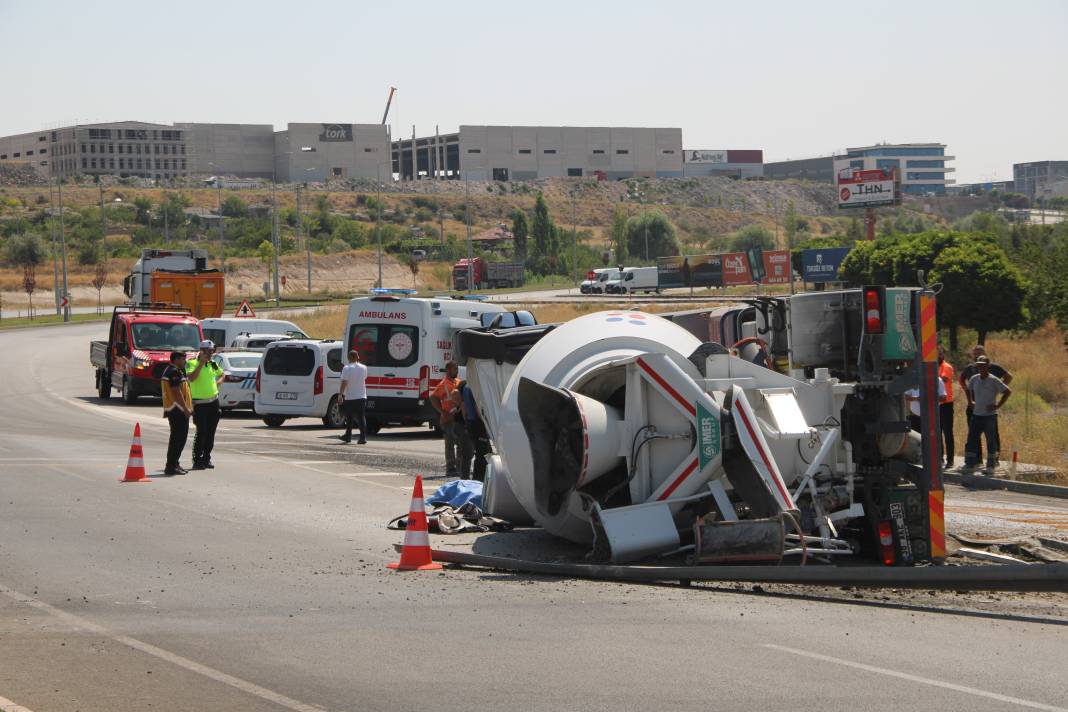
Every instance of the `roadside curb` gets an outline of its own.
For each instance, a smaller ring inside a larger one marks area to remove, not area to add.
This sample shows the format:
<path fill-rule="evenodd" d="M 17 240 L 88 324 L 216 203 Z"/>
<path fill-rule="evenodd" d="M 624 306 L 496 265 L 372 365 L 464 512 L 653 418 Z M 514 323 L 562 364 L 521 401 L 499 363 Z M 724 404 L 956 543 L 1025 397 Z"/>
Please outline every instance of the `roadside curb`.
<path fill-rule="evenodd" d="M 963 485 L 978 489 L 998 489 L 1034 495 L 1068 499 L 1068 487 L 1036 483 L 1024 482 L 984 476 L 945 472 L 943 478 L 945 482 Z"/>

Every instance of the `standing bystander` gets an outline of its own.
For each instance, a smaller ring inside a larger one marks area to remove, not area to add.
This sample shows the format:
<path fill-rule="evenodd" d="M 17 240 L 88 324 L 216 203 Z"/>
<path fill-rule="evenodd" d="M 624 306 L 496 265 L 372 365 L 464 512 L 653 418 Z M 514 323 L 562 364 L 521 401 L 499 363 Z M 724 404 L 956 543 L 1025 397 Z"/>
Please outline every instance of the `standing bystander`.
<path fill-rule="evenodd" d="M 463 431 L 462 412 L 453 395 L 459 385 L 458 366 L 453 360 L 445 363 L 445 374 L 433 391 L 430 398 L 431 405 L 439 413 L 439 424 L 442 431 L 445 447 L 446 477 L 454 478 L 458 477 L 461 464 L 463 439 L 466 435 Z"/>
<path fill-rule="evenodd" d="M 193 418 L 196 429 L 193 447 L 193 470 L 215 468 L 211 458 L 215 437 L 221 414 L 218 385 L 224 378 L 224 371 L 213 359 L 215 346 L 211 340 L 205 340 L 200 343 L 199 352 L 196 360 L 185 365 L 193 406 Z"/>
<path fill-rule="evenodd" d="M 971 351 L 973 363 L 961 370 L 958 382 L 963 390 L 967 390 L 967 384 L 971 377 L 978 373 L 977 361 L 980 356 L 987 356 L 985 348 L 982 344 L 977 344 Z M 989 373 L 1001 380 L 1006 386 L 1012 383 L 1013 375 L 999 364 L 989 361 Z M 973 413 L 973 407 L 969 398 L 969 403 L 966 408 L 966 419 L 969 430 Z M 982 447 L 980 443 L 976 452 L 976 461 L 982 461 Z"/>
<path fill-rule="evenodd" d="M 357 444 L 366 444 L 366 380 L 368 371 L 367 366 L 361 363 L 358 351 L 351 349 L 348 353 L 348 363 L 342 368 L 338 399 L 345 413 L 346 425 L 346 432 L 340 438 L 343 442 L 350 443 L 354 421 L 358 425 L 360 434 Z"/>
<path fill-rule="evenodd" d="M 946 395 L 939 408 L 940 426 L 943 442 L 943 452 L 946 469 L 953 467 L 955 460 L 954 417 L 954 392 L 955 370 L 951 364 L 945 359 L 945 346 L 938 345 L 938 375 L 944 385 Z"/>
<path fill-rule="evenodd" d="M 980 438 L 985 434 L 987 447 L 986 474 L 992 475 L 998 462 L 1000 445 L 997 419 L 998 411 L 1008 399 L 1012 391 L 1002 380 L 992 374 L 988 357 L 981 355 L 975 360 L 978 372 L 968 380 L 966 391 L 969 403 L 973 411 L 968 430 L 968 435 L 965 450 L 965 467 L 969 469 L 974 468 L 981 461 L 978 455 Z"/>
<path fill-rule="evenodd" d="M 161 390 L 164 412 L 164 417 L 168 420 L 170 431 L 164 475 L 187 474 L 186 470 L 180 466 L 179 461 L 188 437 L 189 419 L 193 408 L 190 393 L 189 385 L 185 370 L 187 358 L 184 352 L 175 351 L 170 353 L 170 362 L 161 375 Z"/>
<path fill-rule="evenodd" d="M 464 380 L 460 390 L 462 399 L 464 416 L 471 447 L 473 451 L 472 478 L 478 481 L 484 481 L 487 464 L 486 457 L 491 451 L 488 433 L 478 411 L 473 392 L 468 383 Z"/>

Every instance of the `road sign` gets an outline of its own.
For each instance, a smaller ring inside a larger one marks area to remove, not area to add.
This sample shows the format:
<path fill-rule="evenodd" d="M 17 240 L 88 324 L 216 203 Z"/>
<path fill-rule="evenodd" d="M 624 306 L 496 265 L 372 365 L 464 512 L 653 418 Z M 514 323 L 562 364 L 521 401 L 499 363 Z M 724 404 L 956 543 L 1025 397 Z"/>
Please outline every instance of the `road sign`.
<path fill-rule="evenodd" d="M 69 303 L 69 299 L 65 296 L 62 301 L 61 304 L 62 309 L 67 307 Z"/>
<path fill-rule="evenodd" d="M 287 278 L 286 275 L 281 275 L 280 280 L 282 288 L 283 287 L 285 287 L 287 282 Z"/>
<path fill-rule="evenodd" d="M 234 316 L 236 318 L 254 318 L 257 316 L 247 300 L 243 300 L 242 302 L 236 310 Z"/>
<path fill-rule="evenodd" d="M 847 254 L 850 252 L 850 248 L 818 248 L 802 250 L 803 262 L 803 278 L 805 282 L 826 282 L 839 281 L 838 271 Z"/>

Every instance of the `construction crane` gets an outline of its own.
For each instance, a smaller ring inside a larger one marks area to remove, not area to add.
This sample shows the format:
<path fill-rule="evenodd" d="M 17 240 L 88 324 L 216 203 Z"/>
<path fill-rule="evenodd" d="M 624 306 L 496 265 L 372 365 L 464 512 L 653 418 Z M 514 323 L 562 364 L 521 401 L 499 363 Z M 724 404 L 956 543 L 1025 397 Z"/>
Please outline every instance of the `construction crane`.
<path fill-rule="evenodd" d="M 381 123 L 381 124 L 385 126 L 391 104 L 396 88 L 391 86 L 388 94 L 387 101 Z"/>

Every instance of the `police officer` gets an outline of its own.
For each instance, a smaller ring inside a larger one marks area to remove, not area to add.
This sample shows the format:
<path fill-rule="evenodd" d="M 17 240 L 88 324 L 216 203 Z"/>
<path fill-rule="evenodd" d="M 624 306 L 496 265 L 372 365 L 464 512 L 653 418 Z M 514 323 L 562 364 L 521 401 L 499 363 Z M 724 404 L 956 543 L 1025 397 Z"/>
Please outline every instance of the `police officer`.
<path fill-rule="evenodd" d="M 224 373 L 221 367 L 212 360 L 215 348 L 212 340 L 205 340 L 200 343 L 197 359 L 186 364 L 186 368 L 193 405 L 193 420 L 196 427 L 193 448 L 193 470 L 214 469 L 211 458 L 216 430 L 219 422 L 220 412 L 218 383 L 222 381 Z"/>

